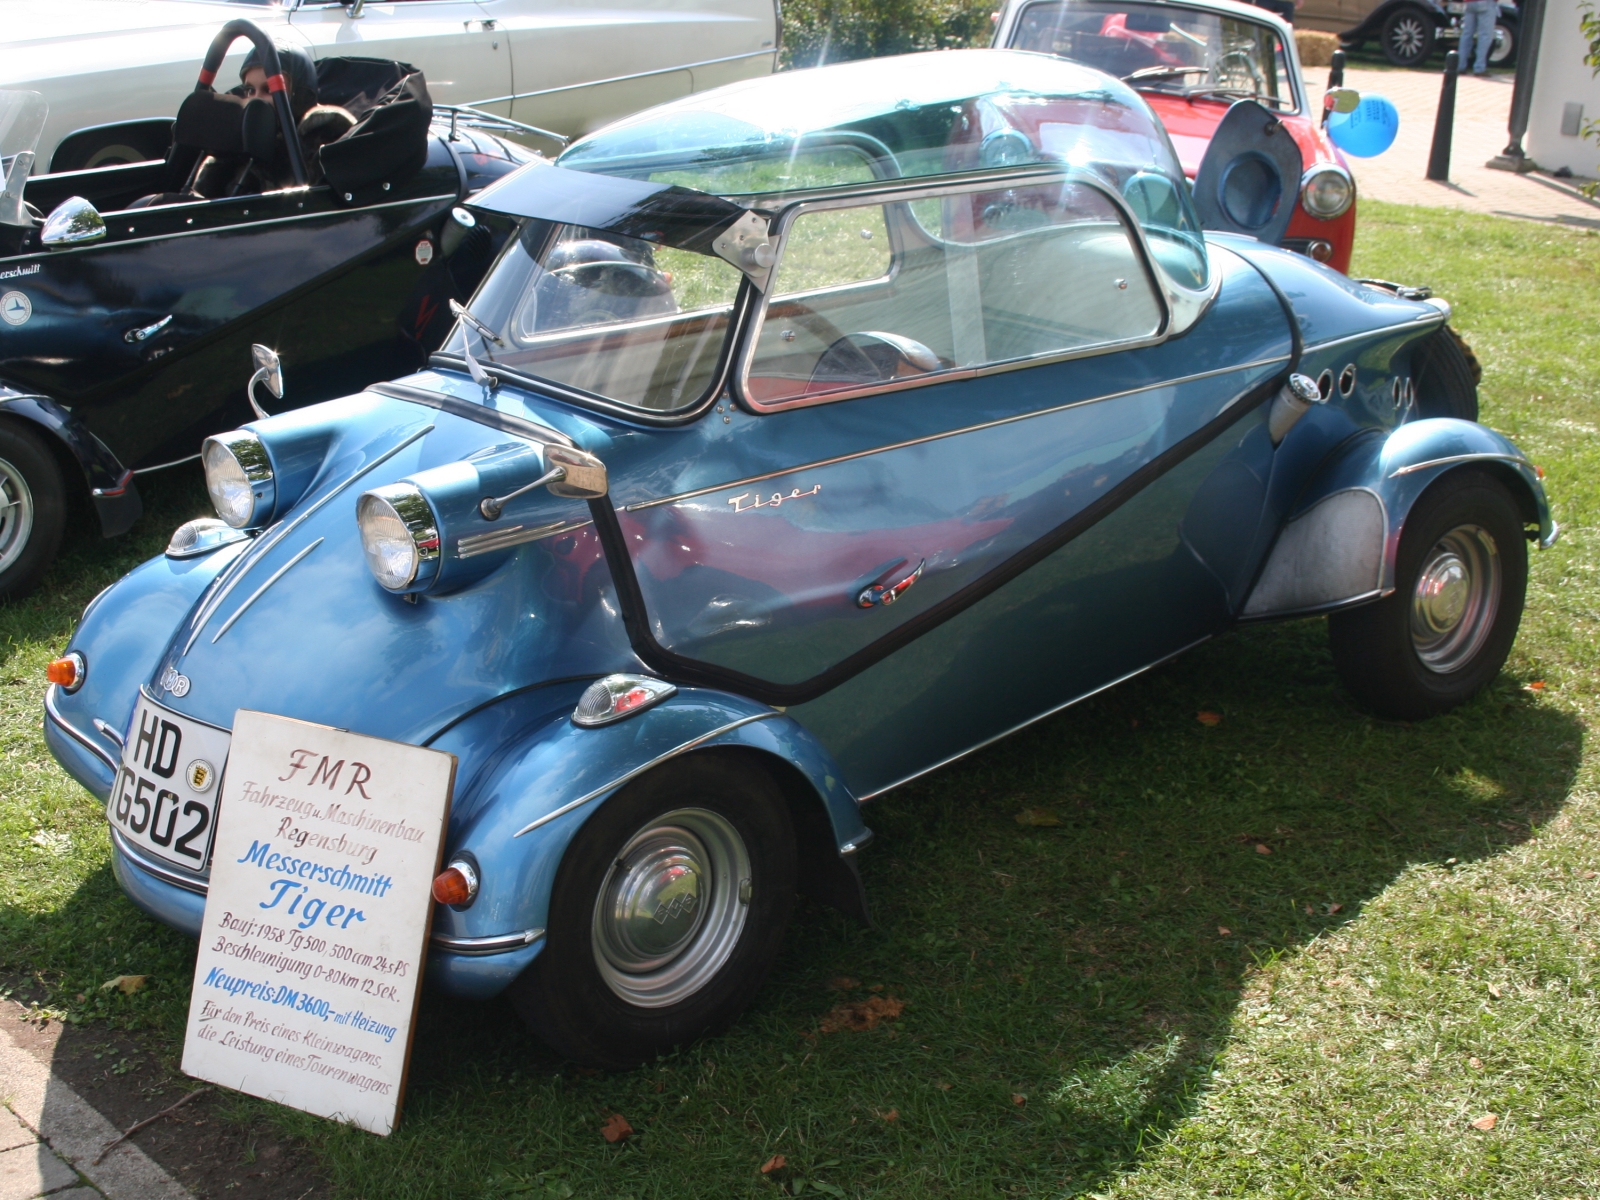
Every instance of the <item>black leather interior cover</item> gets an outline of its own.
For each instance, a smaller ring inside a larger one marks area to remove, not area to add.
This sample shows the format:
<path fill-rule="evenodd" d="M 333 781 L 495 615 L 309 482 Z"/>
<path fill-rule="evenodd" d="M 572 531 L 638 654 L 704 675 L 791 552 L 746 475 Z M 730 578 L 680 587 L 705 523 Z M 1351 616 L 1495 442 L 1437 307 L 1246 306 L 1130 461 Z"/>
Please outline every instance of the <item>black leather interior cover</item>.
<path fill-rule="evenodd" d="M 1203 228 L 1246 235 L 1274 245 L 1282 240 L 1295 208 L 1303 167 L 1302 156 L 1291 135 L 1274 113 L 1253 99 L 1234 102 L 1218 126 L 1199 167 L 1194 184 L 1194 201 Z"/>
<path fill-rule="evenodd" d="M 422 72 L 411 72 L 383 97 L 380 103 L 364 112 L 355 128 L 337 141 L 321 147 L 317 154 L 327 181 L 340 193 L 353 193 L 377 183 L 398 183 L 419 171 L 427 162 L 432 106 Z"/>

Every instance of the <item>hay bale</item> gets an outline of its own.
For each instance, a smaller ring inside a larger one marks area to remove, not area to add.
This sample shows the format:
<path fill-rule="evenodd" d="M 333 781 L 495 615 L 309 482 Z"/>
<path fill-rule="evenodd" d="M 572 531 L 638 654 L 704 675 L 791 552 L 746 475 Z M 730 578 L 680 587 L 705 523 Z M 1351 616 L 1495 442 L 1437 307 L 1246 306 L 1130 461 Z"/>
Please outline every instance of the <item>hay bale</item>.
<path fill-rule="evenodd" d="M 1296 30 L 1294 36 L 1301 63 L 1306 68 L 1331 66 L 1333 52 L 1341 47 L 1338 35 L 1329 32 Z"/>

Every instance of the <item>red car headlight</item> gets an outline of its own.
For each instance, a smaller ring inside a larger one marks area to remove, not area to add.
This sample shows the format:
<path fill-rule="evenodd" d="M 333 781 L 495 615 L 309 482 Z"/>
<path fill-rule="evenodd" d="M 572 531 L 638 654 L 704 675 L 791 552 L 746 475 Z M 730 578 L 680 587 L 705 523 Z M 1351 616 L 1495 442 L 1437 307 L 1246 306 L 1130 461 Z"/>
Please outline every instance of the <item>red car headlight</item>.
<path fill-rule="evenodd" d="M 1355 197 L 1355 187 L 1353 179 L 1345 169 L 1334 164 L 1319 164 L 1306 173 L 1301 182 L 1301 197 L 1303 208 L 1315 218 L 1330 220 L 1343 215 L 1351 206 Z"/>

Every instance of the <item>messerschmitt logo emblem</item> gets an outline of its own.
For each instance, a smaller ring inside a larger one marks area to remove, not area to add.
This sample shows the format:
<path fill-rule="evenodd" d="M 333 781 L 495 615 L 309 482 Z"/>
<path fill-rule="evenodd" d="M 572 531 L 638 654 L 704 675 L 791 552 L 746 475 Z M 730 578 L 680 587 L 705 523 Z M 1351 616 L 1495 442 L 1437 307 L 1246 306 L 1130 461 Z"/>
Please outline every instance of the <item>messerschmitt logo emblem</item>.
<path fill-rule="evenodd" d="M 0 295 L 0 317 L 7 325 L 18 326 L 25 324 L 30 318 L 32 314 L 31 300 L 21 291 L 12 290 Z"/>
<path fill-rule="evenodd" d="M 190 789 L 198 793 L 203 793 L 209 790 L 215 778 L 215 769 L 211 763 L 203 759 L 198 759 L 193 761 L 187 766 L 185 774 L 186 781 Z"/>
<path fill-rule="evenodd" d="M 178 672 L 173 667 L 168 667 L 161 679 L 160 684 L 162 688 L 180 699 L 190 691 L 191 682 L 188 677 Z"/>

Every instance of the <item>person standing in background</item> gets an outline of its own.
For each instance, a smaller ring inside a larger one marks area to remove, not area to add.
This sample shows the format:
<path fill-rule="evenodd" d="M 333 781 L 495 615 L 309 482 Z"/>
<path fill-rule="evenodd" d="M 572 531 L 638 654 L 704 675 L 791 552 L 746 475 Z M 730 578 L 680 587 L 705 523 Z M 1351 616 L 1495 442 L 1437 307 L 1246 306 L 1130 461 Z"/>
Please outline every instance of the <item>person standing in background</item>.
<path fill-rule="evenodd" d="M 1498 0 L 1468 0 L 1461 23 L 1460 44 L 1462 68 L 1470 59 L 1473 63 L 1472 74 L 1482 77 L 1488 74 L 1488 54 L 1493 42 L 1498 12 Z"/>

